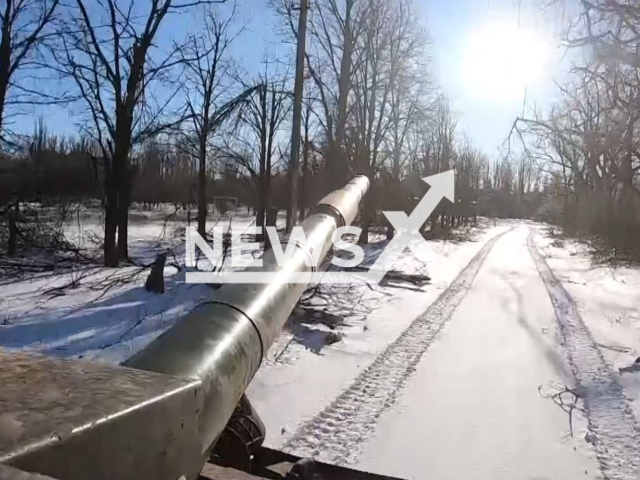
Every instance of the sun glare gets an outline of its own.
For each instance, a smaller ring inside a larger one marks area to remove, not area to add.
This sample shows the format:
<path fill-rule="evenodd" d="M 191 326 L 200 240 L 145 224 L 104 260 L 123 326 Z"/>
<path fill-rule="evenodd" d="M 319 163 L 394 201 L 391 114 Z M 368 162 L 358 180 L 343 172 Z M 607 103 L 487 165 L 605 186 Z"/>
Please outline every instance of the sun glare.
<path fill-rule="evenodd" d="M 534 30 L 503 22 L 494 22 L 483 26 L 469 35 L 463 52 L 463 83 L 467 94 L 484 99 L 493 100 L 511 100 L 523 97 L 526 86 L 531 87 L 545 78 L 549 56 L 549 45 L 544 36 Z"/>

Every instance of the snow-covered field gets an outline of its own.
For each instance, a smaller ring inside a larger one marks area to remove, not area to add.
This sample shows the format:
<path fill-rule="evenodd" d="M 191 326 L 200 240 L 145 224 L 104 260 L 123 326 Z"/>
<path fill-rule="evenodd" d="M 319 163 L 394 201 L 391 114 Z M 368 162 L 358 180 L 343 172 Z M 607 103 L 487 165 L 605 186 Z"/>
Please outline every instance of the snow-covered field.
<path fill-rule="evenodd" d="M 57 356 L 83 358 L 117 364 L 142 348 L 200 302 L 207 299 L 212 290 L 208 285 L 185 284 L 185 269 L 179 270 L 172 265 L 184 265 L 184 234 L 187 221 L 184 213 L 176 213 L 172 205 L 156 210 L 133 209 L 129 230 L 129 255 L 139 265 L 149 265 L 158 253 L 170 252 L 165 270 L 165 294 L 158 295 L 145 291 L 144 284 L 150 270 L 134 266 L 126 266 L 115 269 L 81 266 L 71 271 L 27 275 L 17 279 L 13 276 L 0 277 L 0 347 L 26 349 Z M 102 236 L 101 218 L 94 209 L 84 212 L 80 220 L 69 225 L 65 234 L 78 245 L 86 248 L 92 235 Z M 217 225 L 241 228 L 254 224 L 252 217 L 243 212 L 234 215 L 216 216 L 209 219 L 209 227 Z"/>
<path fill-rule="evenodd" d="M 625 480 L 640 479 L 640 371 L 632 365 L 640 353 L 640 268 L 602 266 L 592 261 L 584 244 L 551 238 L 548 227 L 526 221 L 481 222 L 466 241 L 428 241 L 435 254 L 426 265 L 406 251 L 393 267 L 400 274 L 428 274 L 431 279 L 425 286 L 402 281 L 378 285 L 322 286 L 308 292 L 276 340 L 247 392 L 267 426 L 267 446 L 408 479 L 525 479 L 609 478 Z M 33 275 L 19 279 L 0 278 L 0 346 L 116 363 L 130 356 L 211 295 L 210 286 L 184 284 L 184 269 L 165 267 L 165 293 L 157 296 L 143 289 L 147 272 L 138 275 L 134 266 L 115 270 L 99 268 L 55 274 Z M 137 208 L 133 213 L 130 231 L 130 255 L 148 264 L 159 251 L 172 251 L 168 263 L 184 261 L 183 234 L 186 218 Z M 69 235 L 81 240 L 88 231 L 100 232 L 99 217 L 69 226 Z M 227 225 L 250 226 L 253 220 L 245 211 L 234 216 L 210 219 Z M 381 236 L 364 249 L 372 261 L 385 244 Z"/>
<path fill-rule="evenodd" d="M 187 224 L 186 213 L 176 211 L 172 205 L 163 205 L 160 209 L 146 210 L 139 206 L 133 207 L 129 231 L 129 253 L 137 264 L 150 264 L 159 252 L 170 251 L 165 270 L 165 294 L 158 295 L 145 291 L 143 286 L 149 271 L 133 266 L 112 269 L 84 266 L 62 273 L 53 273 L 0 277 L 0 347 L 30 350 L 53 355 L 118 363 L 142 348 L 200 302 L 208 299 L 212 291 L 208 285 L 185 284 L 184 280 L 185 270 L 179 271 L 171 264 L 184 264 L 184 229 Z M 305 345 L 312 350 L 323 347 L 322 337 L 317 341 L 318 331 L 327 330 L 325 318 L 305 326 L 305 319 L 322 311 L 343 316 L 348 321 L 338 327 L 345 340 L 350 337 L 353 329 L 369 328 L 369 321 L 363 320 L 391 300 L 411 291 L 400 288 L 368 288 L 360 284 L 347 289 L 334 287 L 308 299 L 303 303 L 308 310 L 300 321 L 290 322 L 269 355 L 278 355 L 278 363 L 290 363 L 296 355 L 296 345 Z M 65 233 L 76 244 L 87 248 L 91 236 L 102 235 L 101 217 L 96 209 L 84 211 L 80 220 L 70 223 Z M 240 208 L 238 212 L 208 218 L 208 224 L 242 229 L 254 225 L 254 218 Z M 430 242 L 443 259 L 451 258 L 458 268 L 465 263 L 453 254 L 460 248 L 473 250 L 480 243 L 460 244 L 439 241 Z M 417 264 L 407 255 L 396 267 L 403 272 L 426 272 L 426 266 Z M 382 336 L 381 347 L 387 344 L 385 331 L 378 332 L 373 326 L 374 333 L 358 339 L 365 351 L 375 344 L 379 332 Z M 438 260 L 428 269 L 433 278 L 436 289 L 444 287 L 452 278 L 433 276 L 442 262 Z M 364 247 L 368 256 L 375 257 L 383 242 Z M 407 323 L 383 327 L 392 337 Z M 406 323 L 421 307 L 414 309 L 408 304 L 409 314 L 401 316 Z M 279 215 L 278 226 L 283 227 L 285 218 Z M 261 252 L 248 253 L 249 260 Z M 294 320 L 305 312 L 298 309 Z M 282 343 L 291 345 L 283 353 Z M 382 241 L 383 237 L 374 235 L 374 240 Z M 207 268 L 204 258 L 201 262 Z"/>

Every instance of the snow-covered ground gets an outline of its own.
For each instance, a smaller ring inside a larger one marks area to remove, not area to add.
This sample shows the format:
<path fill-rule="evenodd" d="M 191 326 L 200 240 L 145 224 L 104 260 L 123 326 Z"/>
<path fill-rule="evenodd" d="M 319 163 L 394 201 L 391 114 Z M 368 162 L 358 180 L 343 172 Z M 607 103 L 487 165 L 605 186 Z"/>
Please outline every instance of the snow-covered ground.
<path fill-rule="evenodd" d="M 30 350 L 53 355 L 118 363 L 142 348 L 200 302 L 209 298 L 212 291 L 208 285 L 194 285 L 184 283 L 185 270 L 179 271 L 170 264 L 184 264 L 184 229 L 187 224 L 187 213 L 171 205 L 162 205 L 154 210 L 133 205 L 129 230 L 129 254 L 139 264 L 150 264 L 159 252 L 170 251 L 165 270 L 165 294 L 158 295 L 145 291 L 143 286 L 149 271 L 132 266 L 115 269 L 82 266 L 72 271 L 0 277 L 0 347 Z M 352 336 L 352 329 L 368 328 L 369 322 L 363 319 L 405 290 L 396 288 L 368 288 L 359 283 L 346 291 L 336 287 L 305 301 L 306 315 L 299 321 L 292 322 L 280 337 L 271 354 L 280 351 L 277 363 L 291 362 L 300 344 L 317 351 L 325 346 L 322 330 L 327 331 L 325 318 L 309 323 L 304 320 L 321 312 L 338 313 L 347 323 L 338 327 L 345 340 Z M 102 236 L 102 220 L 99 207 L 82 210 L 81 215 L 67 226 L 65 234 L 74 243 L 84 248 L 92 248 L 92 240 Z M 242 208 L 236 211 L 208 218 L 208 227 L 218 226 L 242 229 L 254 225 L 254 218 Z M 358 339 L 365 351 L 373 345 L 379 333 L 386 343 L 384 327 Z M 436 251 L 440 251 L 446 260 L 459 246 L 448 242 L 431 242 Z M 409 258 L 397 268 L 403 272 L 426 271 L 425 265 L 417 265 Z M 366 246 L 367 255 L 375 256 L 383 242 Z M 450 279 L 434 277 L 436 289 L 446 284 Z M 284 227 L 284 215 L 278 217 L 278 227 Z M 398 331 L 390 327 L 390 339 Z M 475 242 L 459 248 L 474 248 Z M 427 270 L 438 269 L 439 261 Z M 282 344 L 292 345 L 283 352 Z M 255 251 L 248 260 L 261 252 Z M 298 317 L 305 312 L 297 310 Z"/>
<path fill-rule="evenodd" d="M 400 274 L 430 275 L 431 281 L 422 286 L 403 281 L 372 286 L 357 282 L 350 286 L 323 286 L 308 292 L 273 345 L 247 392 L 267 426 L 267 446 L 408 479 L 435 478 L 539 479 L 602 478 L 628 480 L 640 478 L 640 372 L 629 368 L 640 353 L 640 268 L 602 266 L 592 262 L 584 245 L 551 237 L 547 226 L 526 221 L 483 222 L 469 233 L 473 241 L 428 241 L 435 254 L 427 264 L 421 263 L 407 250 L 393 267 Z M 86 270 L 0 279 L 0 347 L 34 350 L 50 354 L 117 363 L 137 351 L 212 294 L 210 286 L 184 284 L 184 269 L 165 267 L 165 293 L 158 296 L 143 290 L 146 272 L 138 276 L 136 267 Z M 172 214 L 170 207 L 158 212 L 134 208 L 130 230 L 130 252 L 142 263 L 149 263 L 159 251 L 171 250 L 175 255 L 166 261 L 183 263 L 185 214 Z M 68 235 L 78 240 L 101 230 L 99 218 L 90 217 L 69 227 Z M 244 211 L 232 216 L 212 218 L 210 223 L 249 227 L 254 220 Z M 364 250 L 372 261 L 384 245 L 381 235 Z"/>
<path fill-rule="evenodd" d="M 395 292 L 388 303 L 367 316 L 367 330 L 352 328 L 342 342 L 323 349 L 323 358 L 296 345 L 296 362 L 269 361 L 259 372 L 249 390 L 250 396 L 263 416 L 268 429 L 268 445 L 333 462 L 407 479 L 605 478 L 627 480 L 640 478 L 640 439 L 637 422 L 630 413 L 630 403 L 637 402 L 635 373 L 618 373 L 617 366 L 628 366 L 637 356 L 637 330 L 634 334 L 601 324 L 603 317 L 583 312 L 581 295 L 575 292 L 578 308 L 574 310 L 571 287 L 568 293 L 556 282 L 545 262 L 549 243 L 544 226 L 526 222 L 505 223 L 485 231 L 479 242 L 446 247 L 428 268 L 434 282 L 418 292 Z M 623 286 L 639 273 L 627 268 L 621 281 L 605 290 L 600 283 L 612 273 L 592 265 L 596 298 L 617 304 L 620 291 L 628 293 L 616 308 L 636 316 L 640 290 Z M 579 269 L 580 257 L 568 255 L 566 268 Z M 607 339 L 595 331 L 591 340 L 591 322 L 594 330 L 614 328 Z M 624 359 L 601 353 L 603 340 L 609 341 L 607 348 Z M 546 260 L 554 267 L 553 256 Z"/>
<path fill-rule="evenodd" d="M 326 347 L 320 353 L 307 349 L 303 343 L 288 343 L 288 332 L 284 332 L 273 347 L 268 357 L 249 387 L 248 394 L 262 415 L 267 428 L 267 445 L 277 448 L 283 446 L 295 432 L 300 423 L 313 417 L 346 389 L 362 371 L 372 363 L 378 355 L 406 329 L 416 316 L 423 312 L 447 287 L 480 249 L 488 239 L 508 229 L 508 225 L 504 223 L 494 227 L 487 225 L 477 233 L 475 241 L 455 243 L 440 240 L 428 242 L 436 255 L 426 268 L 431 279 L 430 284 L 420 289 L 396 288 L 379 288 L 374 292 L 366 292 L 367 287 L 360 287 L 368 298 L 360 299 L 356 294 L 343 303 L 334 295 L 330 295 L 331 311 L 347 316 L 356 303 L 369 303 L 372 307 L 364 319 L 357 319 L 341 327 L 343 341 Z M 410 252 L 405 252 L 396 265 L 396 269 L 411 270 L 414 260 Z M 287 346 L 287 351 L 282 355 L 283 346 Z"/>
<path fill-rule="evenodd" d="M 579 412 L 573 412 L 574 438 L 570 436 L 568 415 L 545 396 L 560 390 L 560 385 L 573 385 L 571 372 L 559 346 L 559 335 L 549 297 L 526 246 L 527 229 L 520 227 L 498 240 L 476 276 L 473 286 L 448 321 L 439 339 L 426 352 L 415 373 L 393 407 L 381 418 L 374 434 L 364 444 L 358 459 L 358 467 L 411 479 L 426 478 L 451 479 L 490 479 L 543 478 L 548 479 L 599 478 L 599 469 L 584 438 L 586 421 Z"/>
<path fill-rule="evenodd" d="M 634 371 L 633 363 L 640 355 L 640 268 L 636 266 L 618 266 L 596 262 L 592 259 L 588 245 L 570 240 L 560 240 L 551 236 L 549 227 L 538 226 L 534 240 L 540 252 L 555 275 L 575 301 L 579 312 L 590 333 L 607 363 L 619 374 L 619 379 L 632 405 L 636 419 L 640 422 L 640 367 Z"/>
<path fill-rule="evenodd" d="M 138 206 L 133 208 L 129 228 L 129 255 L 139 265 L 149 265 L 158 253 L 170 251 L 165 270 L 165 294 L 158 295 L 145 291 L 144 284 L 149 270 L 134 266 L 126 266 L 115 269 L 82 265 L 71 271 L 26 275 L 19 278 L 12 276 L 0 277 L 0 347 L 25 349 L 58 356 L 82 358 L 117 364 L 146 345 L 199 303 L 211 295 L 211 287 L 204 284 L 185 284 L 185 270 L 178 271 L 172 264 L 184 265 L 184 234 L 187 223 L 186 214 L 178 211 L 171 205 L 163 205 L 159 209 L 145 210 Z M 90 209 L 82 213 L 82 217 L 68 225 L 64 235 L 82 248 L 90 248 L 92 235 L 102 236 L 102 225 L 98 209 Z M 241 229 L 254 224 L 254 219 L 243 211 L 236 214 L 211 216 L 208 226 L 220 225 L 226 228 L 230 225 Z"/>

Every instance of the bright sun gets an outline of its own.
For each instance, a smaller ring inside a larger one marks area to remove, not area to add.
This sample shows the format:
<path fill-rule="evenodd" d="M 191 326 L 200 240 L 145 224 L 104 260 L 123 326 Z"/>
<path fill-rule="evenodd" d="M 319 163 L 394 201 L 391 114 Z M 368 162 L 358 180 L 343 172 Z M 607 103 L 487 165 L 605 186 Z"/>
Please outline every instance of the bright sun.
<path fill-rule="evenodd" d="M 469 95 L 488 100 L 510 100 L 523 98 L 525 87 L 531 87 L 545 78 L 549 56 L 549 45 L 544 37 L 534 30 L 503 22 L 496 22 L 487 24 L 471 33 L 466 42 L 463 55 L 463 85 Z"/>

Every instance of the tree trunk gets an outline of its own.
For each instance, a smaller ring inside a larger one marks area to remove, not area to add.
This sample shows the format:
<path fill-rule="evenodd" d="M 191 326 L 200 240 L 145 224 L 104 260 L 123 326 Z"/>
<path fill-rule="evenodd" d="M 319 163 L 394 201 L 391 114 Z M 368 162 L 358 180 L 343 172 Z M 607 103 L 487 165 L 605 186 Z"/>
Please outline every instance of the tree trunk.
<path fill-rule="evenodd" d="M 0 43 L 0 135 L 4 132 L 4 126 L 3 121 L 5 117 L 4 112 L 5 103 L 7 90 L 9 82 L 9 74 L 11 58 L 11 47 L 10 22 L 8 18 L 6 18 L 2 31 L 2 37 Z"/>
<path fill-rule="evenodd" d="M 256 226 L 259 232 L 256 236 L 256 242 L 262 242 L 265 238 L 265 220 L 267 197 L 267 186 L 266 169 L 261 164 L 258 193 L 258 203 L 256 207 Z"/>
<path fill-rule="evenodd" d="M 260 196 L 258 208 L 256 210 L 257 213 L 256 218 L 256 224 L 260 229 L 261 233 L 256 237 L 256 241 L 265 241 L 266 235 L 265 226 L 269 225 L 264 220 L 270 205 L 270 175 L 266 168 L 261 172 L 260 187 Z"/>
<path fill-rule="evenodd" d="M 256 226 L 260 232 L 256 236 L 256 241 L 259 242 L 264 241 L 265 213 L 265 208 L 264 208 L 261 196 L 261 191 L 259 194 L 260 197 L 258 201 L 258 204 L 255 210 L 256 212 Z"/>
<path fill-rule="evenodd" d="M 18 207 L 18 203 L 16 202 L 15 206 L 9 207 L 8 213 L 9 231 L 8 248 L 7 252 L 9 256 L 13 256 L 16 252 L 17 232 L 17 220 L 19 213 Z"/>
<path fill-rule="evenodd" d="M 199 155 L 198 189 L 198 212 L 197 217 L 198 227 L 198 233 L 204 238 L 206 238 L 206 224 L 207 208 L 206 185 L 206 162 L 207 158 L 206 147 L 206 138 L 200 138 Z"/>
<path fill-rule="evenodd" d="M 272 168 L 271 161 L 271 156 L 270 152 L 266 159 L 263 197 L 262 201 L 265 211 L 266 221 L 265 219 L 266 226 L 275 226 L 275 219 L 273 225 L 270 225 L 269 220 L 269 211 L 271 208 L 271 172 Z"/>
<path fill-rule="evenodd" d="M 289 196 L 287 208 L 286 231 L 291 232 L 298 219 L 298 189 L 300 142 L 300 136 L 304 82 L 304 72 L 306 41 L 307 15 L 308 5 L 307 0 L 300 1 L 297 42 L 296 65 L 295 74 L 293 107 L 292 122 L 291 151 L 289 165 Z M 271 97 L 275 100 L 275 95 Z"/>
<path fill-rule="evenodd" d="M 306 212 L 307 198 L 307 188 L 309 171 L 308 173 L 308 162 L 310 146 L 309 143 L 309 118 L 311 109 L 307 108 L 305 116 L 305 132 L 303 152 L 303 160 L 301 182 L 299 192 L 299 218 L 301 222 L 304 220 Z"/>
<path fill-rule="evenodd" d="M 132 125 L 131 115 L 126 108 L 118 107 L 116 114 L 116 129 L 114 141 L 114 151 L 110 169 L 110 184 L 107 189 L 108 205 L 105 220 L 105 262 L 110 266 L 117 266 L 119 259 L 128 260 L 128 214 L 131 184 L 129 178 L 130 174 L 129 159 Z M 107 246 L 107 239 L 109 235 L 109 246 Z M 117 244 L 114 242 L 117 234 Z M 109 248 L 109 255 L 106 254 Z"/>
<path fill-rule="evenodd" d="M 106 266 L 113 267 L 117 266 L 118 260 L 116 245 L 116 235 L 118 223 L 118 211 L 117 207 L 118 203 L 118 195 L 114 172 L 112 168 L 107 167 L 105 172 L 106 196 L 105 215 L 104 252 L 104 261 Z"/>
<path fill-rule="evenodd" d="M 265 235 L 264 226 L 265 228 L 265 216 L 268 198 L 267 165 L 268 132 L 267 131 L 268 114 L 267 109 L 267 86 L 265 83 L 260 90 L 260 120 L 261 124 L 260 133 L 259 185 L 258 204 L 256 211 L 256 225 L 260 232 L 256 237 L 256 241 L 264 241 Z"/>
<path fill-rule="evenodd" d="M 345 134 L 347 103 L 351 82 L 350 82 L 352 62 L 353 40 L 352 36 L 351 13 L 353 8 L 354 0 L 346 0 L 345 11 L 343 49 L 343 54 L 341 60 L 339 86 L 338 111 L 335 142 L 330 143 L 332 158 L 330 164 L 333 168 L 329 175 L 331 182 L 330 186 L 332 190 L 340 188 L 344 182 L 344 173 L 346 172 L 343 155 L 343 143 Z"/>
<path fill-rule="evenodd" d="M 266 208 L 266 227 L 275 227 L 277 219 L 277 209 L 270 207 Z M 265 233 L 265 240 L 264 249 L 265 251 L 271 248 L 271 241 L 269 236 Z"/>
<path fill-rule="evenodd" d="M 342 160 L 342 150 L 338 141 L 334 138 L 328 140 L 326 167 L 326 183 L 329 192 L 338 189 L 340 184 L 340 171 Z"/>
<path fill-rule="evenodd" d="M 358 241 L 359 244 L 364 244 L 369 243 L 369 230 L 373 220 L 373 215 L 375 211 L 373 203 L 373 197 L 369 192 L 365 197 L 363 217 L 362 226 L 362 231 Z"/>
<path fill-rule="evenodd" d="M 364 207 L 362 223 L 362 231 L 359 238 L 358 243 L 363 244 L 369 243 L 369 229 L 374 218 L 375 212 L 375 208 L 373 186 L 373 174 L 368 175 L 371 186 L 369 192 L 365 193 L 364 203 Z"/>
<path fill-rule="evenodd" d="M 7 88 L 6 81 L 2 79 L 2 75 L 0 72 L 0 134 L 3 134 L 4 130 L 3 119 L 4 121 L 4 111 L 6 92 Z"/>
<path fill-rule="evenodd" d="M 128 260 L 128 212 L 130 205 L 130 201 L 132 185 L 132 179 L 133 173 L 131 168 L 124 167 L 118 192 L 117 226 L 117 256 L 119 260 Z"/>

